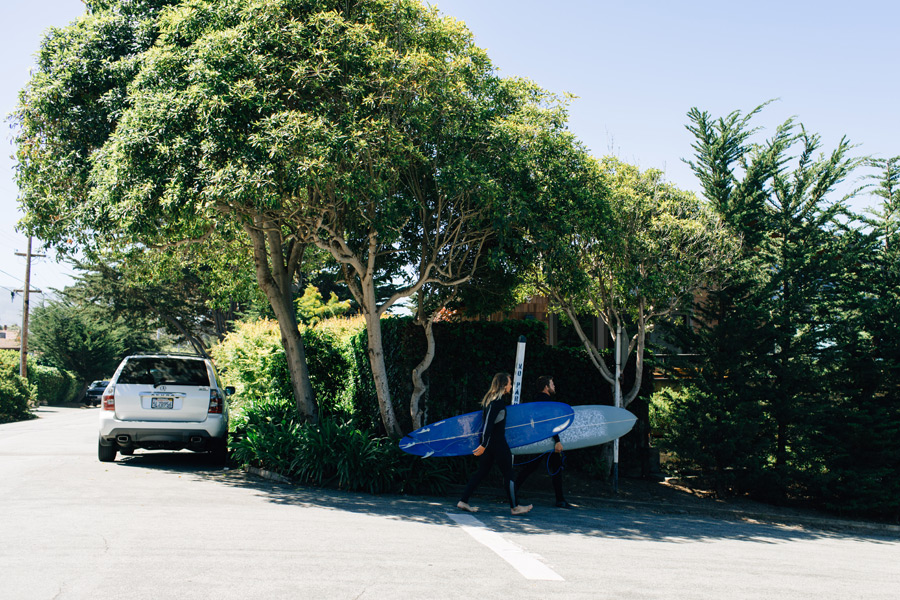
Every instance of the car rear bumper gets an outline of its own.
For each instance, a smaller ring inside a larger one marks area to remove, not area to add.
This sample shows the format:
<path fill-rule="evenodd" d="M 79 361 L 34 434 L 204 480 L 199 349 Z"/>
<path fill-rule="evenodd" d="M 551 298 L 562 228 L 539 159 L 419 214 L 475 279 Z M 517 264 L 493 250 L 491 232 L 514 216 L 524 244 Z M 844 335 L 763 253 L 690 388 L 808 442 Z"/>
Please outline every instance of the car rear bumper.
<path fill-rule="evenodd" d="M 124 421 L 116 419 L 112 412 L 102 411 L 100 418 L 100 437 L 101 443 L 111 443 L 122 436 L 127 436 L 129 444 L 138 447 L 167 442 L 177 444 L 181 444 L 185 447 L 198 442 L 197 437 L 204 443 L 213 438 L 224 439 L 227 433 L 227 419 L 221 415 L 210 415 L 204 422 L 187 422 L 183 423 L 142 421 Z"/>

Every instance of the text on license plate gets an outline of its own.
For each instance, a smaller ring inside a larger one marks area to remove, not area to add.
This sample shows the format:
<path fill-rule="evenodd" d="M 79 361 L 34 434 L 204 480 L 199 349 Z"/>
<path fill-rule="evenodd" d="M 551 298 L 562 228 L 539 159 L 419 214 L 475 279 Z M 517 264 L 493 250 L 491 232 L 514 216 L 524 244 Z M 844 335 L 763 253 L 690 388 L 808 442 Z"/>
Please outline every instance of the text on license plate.
<path fill-rule="evenodd" d="M 151 401 L 151 409 L 173 409 L 174 401 L 173 399 L 164 399 L 153 398 Z"/>

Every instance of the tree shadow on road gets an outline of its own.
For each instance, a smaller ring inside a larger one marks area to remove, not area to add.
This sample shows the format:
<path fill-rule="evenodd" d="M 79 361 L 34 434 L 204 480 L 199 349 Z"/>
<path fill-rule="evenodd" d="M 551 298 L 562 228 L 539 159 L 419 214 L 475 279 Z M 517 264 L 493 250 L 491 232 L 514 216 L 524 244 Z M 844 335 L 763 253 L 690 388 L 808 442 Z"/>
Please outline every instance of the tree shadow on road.
<path fill-rule="evenodd" d="M 553 507 L 549 500 L 553 495 L 528 494 L 536 499 L 534 510 L 526 516 L 511 517 L 505 500 L 499 490 L 479 489 L 472 503 L 482 507 L 477 518 L 493 530 L 517 534 L 561 534 L 644 541 L 648 540 L 676 544 L 736 540 L 762 544 L 776 544 L 791 541 L 816 540 L 852 540 L 894 545 L 900 535 L 890 530 L 866 530 L 861 523 L 805 519 L 797 516 L 763 515 L 687 505 L 670 505 L 648 502 L 596 498 L 585 501 L 575 509 L 566 510 Z M 139 452 L 133 456 L 120 458 L 117 464 L 123 467 L 153 469 L 247 490 L 275 504 L 322 508 L 426 524 L 455 526 L 447 513 L 456 512 L 456 495 L 451 493 L 444 497 L 384 495 L 373 495 L 299 485 L 266 479 L 242 470 L 224 468 L 211 464 L 208 455 L 188 452 Z"/>

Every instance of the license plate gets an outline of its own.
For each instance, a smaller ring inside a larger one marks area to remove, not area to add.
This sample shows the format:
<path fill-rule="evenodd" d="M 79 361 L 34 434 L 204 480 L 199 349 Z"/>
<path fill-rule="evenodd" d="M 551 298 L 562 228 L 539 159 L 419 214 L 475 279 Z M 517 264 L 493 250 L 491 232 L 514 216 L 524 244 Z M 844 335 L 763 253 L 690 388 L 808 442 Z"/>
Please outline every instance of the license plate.
<path fill-rule="evenodd" d="M 173 409 L 174 403 L 174 399 L 162 399 L 153 398 L 151 401 L 151 409 Z"/>

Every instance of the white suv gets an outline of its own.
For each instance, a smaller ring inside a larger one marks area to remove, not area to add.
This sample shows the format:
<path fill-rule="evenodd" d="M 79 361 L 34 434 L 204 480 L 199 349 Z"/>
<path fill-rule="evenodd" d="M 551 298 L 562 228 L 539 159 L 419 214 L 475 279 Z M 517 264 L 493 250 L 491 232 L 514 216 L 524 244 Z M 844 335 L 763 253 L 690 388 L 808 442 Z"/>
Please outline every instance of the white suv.
<path fill-rule="evenodd" d="M 210 452 L 217 463 L 224 463 L 227 457 L 228 410 L 225 397 L 235 392 L 233 387 L 222 388 L 212 362 L 201 357 L 173 355 L 138 355 L 127 357 L 121 362 L 102 396 L 98 448 L 98 459 L 103 462 L 114 462 L 117 452 L 130 456 L 136 448 L 176 450 L 185 449 Z"/>

